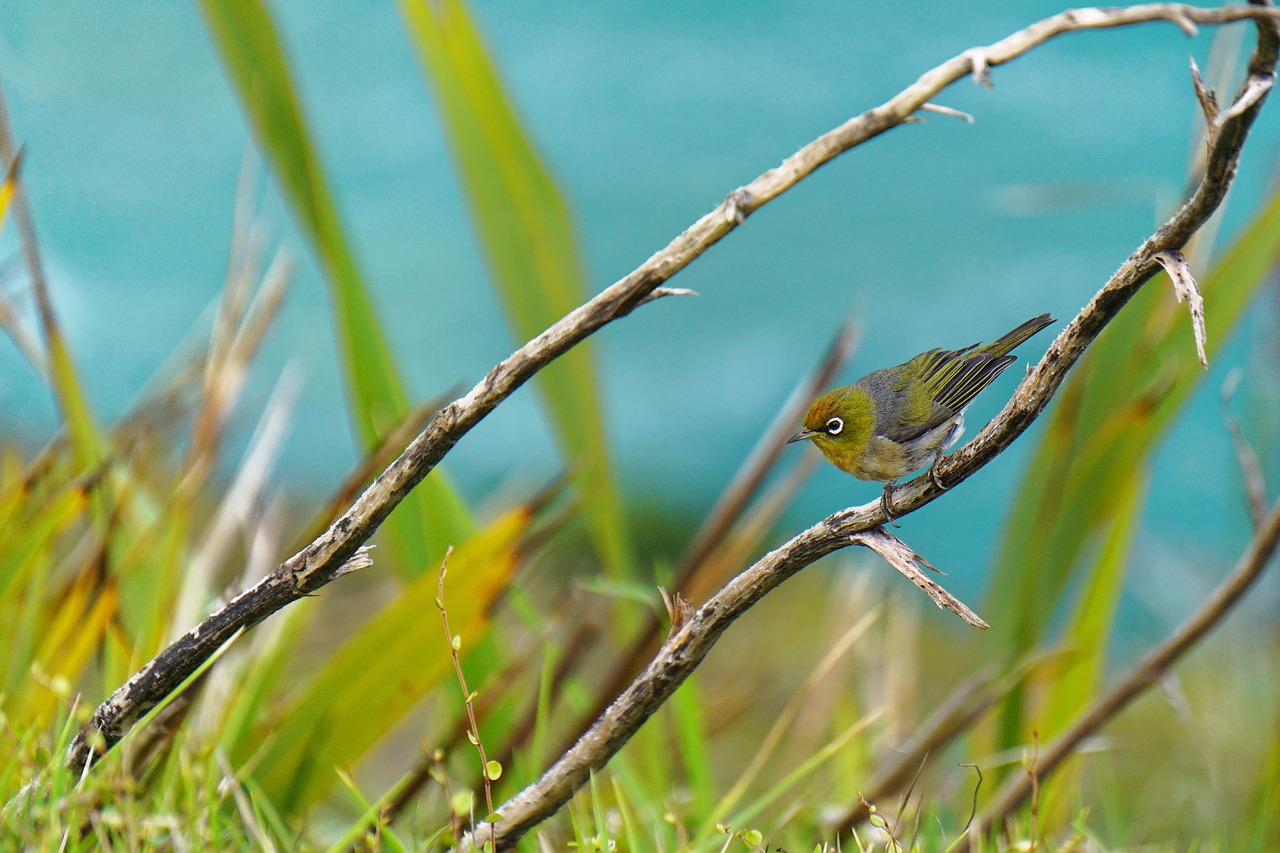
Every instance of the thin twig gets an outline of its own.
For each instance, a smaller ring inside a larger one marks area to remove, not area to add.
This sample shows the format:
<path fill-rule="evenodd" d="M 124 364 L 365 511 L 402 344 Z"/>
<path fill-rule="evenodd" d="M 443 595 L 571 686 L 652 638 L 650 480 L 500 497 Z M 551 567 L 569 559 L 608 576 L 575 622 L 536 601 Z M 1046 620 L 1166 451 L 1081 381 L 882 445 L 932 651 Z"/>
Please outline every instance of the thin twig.
<path fill-rule="evenodd" d="M 478 726 L 474 706 L 475 693 L 469 692 L 460 659 L 461 637 L 452 633 L 449 625 L 444 593 L 448 559 L 454 549 L 449 545 L 442 561 L 438 582 L 437 597 L 435 602 L 440 614 L 456 675 L 463 694 L 465 707 L 469 724 L 469 739 L 479 753 L 487 814 L 486 821 L 490 822 L 493 847 L 496 851 L 496 834 L 499 821 L 495 819 L 492 796 L 492 781 L 496 776 L 493 771 L 493 767 L 487 758 Z"/>
<path fill-rule="evenodd" d="M 969 124 L 975 124 L 973 116 L 960 110 L 931 103 L 926 103 L 921 108 L 922 111 L 926 111 L 957 118 Z"/>
<path fill-rule="evenodd" d="M 971 626 L 986 630 L 990 626 L 962 602 L 957 599 L 924 572 L 922 568 L 938 573 L 936 568 L 931 565 L 899 538 L 881 526 L 853 534 L 850 538 L 852 542 L 871 549 L 923 591 L 941 608 L 951 611 Z"/>
<path fill-rule="evenodd" d="M 973 790 L 971 808 L 971 812 L 967 821 L 961 832 L 961 836 L 967 834 L 977 815 L 979 793 L 983 782 L 983 777 L 980 768 L 977 764 L 969 763 L 964 763 L 958 766 L 972 768 L 978 777 Z M 948 848 L 949 851 L 953 848 Z"/>

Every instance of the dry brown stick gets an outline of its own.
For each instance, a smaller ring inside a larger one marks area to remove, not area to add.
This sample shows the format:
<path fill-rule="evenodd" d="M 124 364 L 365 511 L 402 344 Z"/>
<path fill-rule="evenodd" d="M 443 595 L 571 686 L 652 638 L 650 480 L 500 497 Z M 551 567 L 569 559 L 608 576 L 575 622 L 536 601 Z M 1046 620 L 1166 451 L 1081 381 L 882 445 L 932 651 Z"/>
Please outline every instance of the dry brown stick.
<path fill-rule="evenodd" d="M 1105 725 L 1164 675 L 1181 658 L 1192 649 L 1229 614 L 1263 573 L 1280 545 L 1280 501 L 1276 501 L 1269 516 L 1234 569 L 1198 610 L 1159 646 L 1151 652 L 1107 693 L 1076 719 L 1070 728 L 1039 754 L 1036 763 L 1037 776 L 1042 780 L 1067 758 L 1084 739 Z M 958 853 L 969 849 L 970 839 L 984 837 L 991 829 L 1023 805 L 1034 789 L 1029 776 L 1020 775 L 1010 779 L 984 814 L 975 821 L 968 834 L 953 849 Z"/>
<path fill-rule="evenodd" d="M 926 74 L 903 94 L 843 126 L 841 130 L 865 121 L 881 133 L 889 119 L 904 120 L 891 110 L 905 98 L 931 95 L 969 70 L 982 77 L 986 67 L 1006 61 L 1057 34 L 1079 29 L 1155 20 L 1221 22 L 1225 14 L 1258 19 L 1258 45 L 1250 61 L 1248 77 L 1230 108 L 1209 118 L 1209 149 L 1204 176 L 1186 204 L 1139 246 L 1055 340 L 1039 363 L 1029 372 L 999 415 L 970 443 L 938 466 L 938 473 L 952 486 L 971 476 L 1022 434 L 1045 408 L 1070 369 L 1093 340 L 1145 282 L 1161 269 L 1156 254 L 1180 249 L 1222 202 L 1237 167 L 1239 152 L 1274 79 L 1277 41 L 1274 10 L 1240 6 L 1211 10 L 1161 4 L 1127 9 L 1076 10 L 1042 21 L 987 48 L 969 51 Z M 878 502 L 835 513 L 768 554 L 727 584 L 670 637 L 643 673 L 622 693 L 580 740 L 537 780 L 498 808 L 498 849 L 507 849 L 531 828 L 559 809 L 588 778 L 615 754 L 700 663 L 727 627 L 771 590 L 810 563 L 851 543 L 850 536 L 886 522 Z M 943 492 L 927 474 L 898 489 L 895 500 L 900 516 L 935 499 Z M 480 838 L 489 838 L 490 826 L 476 827 Z M 466 836 L 458 850 L 472 849 Z"/>

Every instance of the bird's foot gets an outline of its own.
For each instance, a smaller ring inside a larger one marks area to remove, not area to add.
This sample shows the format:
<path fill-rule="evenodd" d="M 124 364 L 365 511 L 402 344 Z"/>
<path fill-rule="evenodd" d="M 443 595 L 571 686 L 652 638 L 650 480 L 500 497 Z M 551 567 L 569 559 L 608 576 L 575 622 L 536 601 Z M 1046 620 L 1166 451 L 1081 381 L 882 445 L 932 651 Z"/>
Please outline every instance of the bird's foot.
<path fill-rule="evenodd" d="M 892 491 L 896 482 L 890 482 L 885 485 L 880 502 L 882 511 L 886 518 L 887 523 L 896 528 L 901 526 L 896 523 L 892 505 Z"/>
<path fill-rule="evenodd" d="M 943 483 L 937 471 L 937 459 L 929 469 L 930 479 L 937 488 L 943 491 L 947 491 L 950 487 Z"/>

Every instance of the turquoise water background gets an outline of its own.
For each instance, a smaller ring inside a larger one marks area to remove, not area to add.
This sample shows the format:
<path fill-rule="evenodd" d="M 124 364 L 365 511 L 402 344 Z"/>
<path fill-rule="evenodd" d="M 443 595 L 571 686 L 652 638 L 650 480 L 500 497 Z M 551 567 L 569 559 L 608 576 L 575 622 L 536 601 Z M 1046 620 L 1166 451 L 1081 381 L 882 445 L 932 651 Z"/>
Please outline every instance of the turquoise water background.
<path fill-rule="evenodd" d="M 1196 106 L 1186 66 L 1189 53 L 1207 68 L 1214 28 L 1191 40 L 1170 24 L 1065 36 L 994 72 L 992 92 L 963 81 L 937 101 L 975 115 L 975 125 L 940 116 L 896 130 L 840 158 L 758 213 L 673 282 L 702 295 L 648 305 L 595 337 L 613 443 L 631 499 L 661 502 L 693 517 L 704 511 L 846 313 L 860 320 L 862 344 L 842 382 L 931 348 L 989 339 L 1044 310 L 1068 320 L 1179 198 L 1186 176 Z M 593 291 L 621 277 L 737 188 L 821 133 L 889 97 L 935 64 L 1062 9 L 1056 3 L 483 3 L 473 7 L 520 111 L 574 208 Z M 237 176 L 249 139 L 244 118 L 193 5 L 9 2 L 0 9 L 0 69 L 59 313 L 102 418 L 119 417 L 194 329 L 206 328 L 225 273 Z M 425 83 L 392 3 L 272 3 L 344 219 L 413 392 L 423 399 L 478 380 L 514 343 L 492 296 Z M 1171 621 L 1222 573 L 1248 540 L 1248 523 L 1216 392 L 1231 367 L 1247 371 L 1239 408 L 1273 478 L 1276 376 L 1274 300 L 1265 298 L 1238 339 L 1216 359 L 1205 387 L 1160 452 L 1131 587 L 1137 617 Z M 284 460 L 282 488 L 322 495 L 354 463 L 323 281 L 272 186 L 266 188 L 258 222 L 300 259 L 287 307 L 256 370 L 236 427 L 244 437 L 286 362 L 301 366 L 306 382 Z M 906 521 L 905 536 L 968 597 L 980 592 L 1032 435 L 963 486 Z M 496 487 L 537 485 L 560 468 L 530 389 L 524 389 L 458 445 L 447 464 L 463 491 L 478 500 Z M 0 343 L 0 432 L 35 445 L 48 439 L 56 417 L 47 389 L 7 339 Z M 1256 129 L 1223 221 L 1226 236 L 1251 212 L 1272 178 L 1280 139 L 1280 104 L 1270 103 Z M 789 532 L 845 505 L 874 499 L 879 489 L 824 467 L 809 483 L 785 522 Z M 4 292 L 29 311 L 30 293 L 11 227 L 0 240 Z M 970 410 L 968 437 L 997 411 L 1021 372 L 1015 367 Z M 1034 360 L 1051 340 L 1046 331 L 1020 351 Z M 1237 24 L 1226 37 L 1250 45 L 1251 29 Z"/>

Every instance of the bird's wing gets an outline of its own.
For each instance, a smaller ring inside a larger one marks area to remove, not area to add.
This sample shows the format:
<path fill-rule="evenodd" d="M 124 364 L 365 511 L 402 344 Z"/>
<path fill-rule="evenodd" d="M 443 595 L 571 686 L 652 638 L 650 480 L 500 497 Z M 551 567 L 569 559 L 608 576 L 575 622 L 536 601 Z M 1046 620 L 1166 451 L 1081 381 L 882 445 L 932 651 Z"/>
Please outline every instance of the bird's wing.
<path fill-rule="evenodd" d="M 937 402 L 930 378 L 947 365 L 954 356 L 968 352 L 972 347 L 957 351 L 934 350 L 927 352 L 896 368 L 876 371 L 858 382 L 877 400 L 877 415 L 874 429 L 875 433 L 898 443 L 910 442 L 935 429 L 954 416 L 959 411 Z M 905 381 L 904 375 L 917 376 L 924 380 L 924 387 L 917 390 L 907 390 L 912 383 Z"/>
<path fill-rule="evenodd" d="M 963 409 L 1004 370 L 1017 359 L 1011 355 L 998 355 L 982 351 L 972 353 L 970 347 L 963 350 L 944 352 L 930 351 L 931 358 L 923 374 L 924 381 L 930 388 L 931 396 L 935 403 L 953 412 L 958 412 Z"/>
<path fill-rule="evenodd" d="M 914 426 L 895 425 L 890 423 L 878 425 L 876 432 L 897 443 L 908 443 L 935 429 L 954 416 L 956 411 L 932 401 L 931 408 L 925 419 Z"/>

